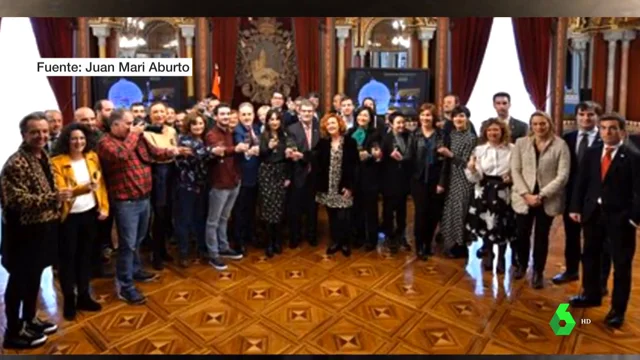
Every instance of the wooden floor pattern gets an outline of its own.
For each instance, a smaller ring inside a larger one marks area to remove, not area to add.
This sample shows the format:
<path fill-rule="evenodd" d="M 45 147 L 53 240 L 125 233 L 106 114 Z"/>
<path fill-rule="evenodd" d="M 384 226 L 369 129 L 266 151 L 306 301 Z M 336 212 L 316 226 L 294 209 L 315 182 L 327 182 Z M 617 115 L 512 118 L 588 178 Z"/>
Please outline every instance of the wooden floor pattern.
<path fill-rule="evenodd" d="M 553 286 L 548 280 L 544 290 L 532 290 L 527 280 L 512 282 L 510 276 L 481 273 L 479 261 L 473 257 L 469 265 L 437 257 L 421 263 L 408 253 L 391 256 L 376 252 L 355 251 L 351 258 L 325 255 L 325 245 L 286 251 L 283 255 L 266 260 L 260 251 L 254 250 L 243 260 L 230 263 L 229 270 L 220 272 L 203 264 L 195 264 L 185 270 L 172 265 L 163 271 L 158 281 L 139 286 L 150 299 L 144 306 L 128 306 L 116 298 L 112 279 L 93 281 L 95 297 L 105 307 L 101 313 L 80 315 L 76 322 L 63 321 L 58 286 L 48 270 L 43 277 L 40 301 L 42 314 L 59 323 L 61 328 L 43 348 L 27 352 L 5 351 L 6 354 L 313 354 L 581 354 L 636 353 L 640 351 L 640 297 L 638 261 L 634 263 L 634 286 L 626 322 L 621 330 L 608 330 L 601 322 L 608 309 L 609 297 L 601 309 L 571 312 L 578 323 L 571 336 L 555 336 L 548 324 L 558 305 L 577 292 L 578 282 L 565 286 Z M 558 218 L 554 225 L 546 276 L 547 280 L 563 269 L 563 231 Z M 6 272 L 0 274 L 0 290 L 5 288 Z M 584 317 L 592 320 L 590 325 L 579 324 Z M 0 319 L 0 328 L 4 327 L 4 319 Z"/>

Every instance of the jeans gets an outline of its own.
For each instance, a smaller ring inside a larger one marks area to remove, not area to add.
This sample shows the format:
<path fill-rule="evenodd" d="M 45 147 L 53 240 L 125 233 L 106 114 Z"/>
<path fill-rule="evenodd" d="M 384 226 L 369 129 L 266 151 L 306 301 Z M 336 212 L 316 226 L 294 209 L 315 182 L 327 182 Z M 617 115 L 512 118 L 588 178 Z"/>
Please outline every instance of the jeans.
<path fill-rule="evenodd" d="M 177 196 L 174 209 L 175 211 L 175 232 L 180 254 L 183 258 L 188 256 L 189 250 L 190 235 L 195 235 L 197 240 L 196 243 L 199 252 L 206 252 L 205 234 L 206 224 L 206 212 L 205 201 L 206 193 L 192 191 L 179 187 L 177 190 Z"/>
<path fill-rule="evenodd" d="M 227 225 L 237 197 L 239 193 L 240 185 L 232 189 L 218 189 L 212 188 L 209 193 L 209 198 L 208 215 L 206 225 L 206 243 L 210 258 L 217 258 L 220 252 L 230 250 L 227 233 Z"/>
<path fill-rule="evenodd" d="M 139 248 L 147 233 L 150 215 L 150 199 L 142 199 L 144 200 L 121 201 L 117 201 L 113 203 L 114 215 L 118 233 L 118 244 L 119 244 L 116 267 L 116 278 L 121 291 L 131 289 L 134 285 L 133 280 L 133 276 L 142 270 L 142 264 L 140 259 Z"/>

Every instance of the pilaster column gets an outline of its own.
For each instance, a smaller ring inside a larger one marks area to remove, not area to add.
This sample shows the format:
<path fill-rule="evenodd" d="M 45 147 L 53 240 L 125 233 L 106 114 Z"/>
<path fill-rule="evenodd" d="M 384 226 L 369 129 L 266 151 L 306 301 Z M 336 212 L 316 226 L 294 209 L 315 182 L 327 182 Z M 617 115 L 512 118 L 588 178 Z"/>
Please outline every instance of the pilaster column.
<path fill-rule="evenodd" d="M 630 42 L 636 38 L 636 32 L 633 30 L 629 30 L 624 32 L 622 37 L 621 56 L 621 68 L 619 86 L 619 106 L 618 111 L 622 116 L 626 116 L 627 105 L 628 91 L 628 79 L 629 57 Z"/>
<path fill-rule="evenodd" d="M 210 91 L 209 81 L 212 77 L 209 72 L 209 66 L 211 62 L 209 59 L 208 50 L 211 43 L 209 37 L 209 31 L 210 31 L 208 19 L 204 17 L 196 17 L 195 60 L 194 74 L 196 75 L 196 94 L 197 100 L 201 100 L 205 98 Z"/>
<path fill-rule="evenodd" d="M 590 37 L 588 34 L 582 33 L 570 33 L 569 37 L 571 41 L 571 49 L 579 58 L 579 89 L 583 89 L 587 87 L 587 80 L 586 76 L 587 70 L 587 44 L 589 43 Z"/>
<path fill-rule="evenodd" d="M 195 35 L 195 24 L 183 24 L 179 25 L 181 32 L 182 37 L 185 39 L 185 45 L 186 57 L 193 59 L 193 42 Z M 187 90 L 188 98 L 193 98 L 195 94 L 194 77 L 190 75 L 187 79 Z M 194 69 L 193 62 L 192 64 L 192 69 Z"/>
<path fill-rule="evenodd" d="M 608 42 L 608 55 L 607 68 L 606 83 L 605 106 L 605 112 L 609 112 L 613 111 L 614 102 L 615 70 L 615 63 L 617 47 L 617 41 L 623 39 L 623 32 L 619 31 L 608 31 L 604 33 L 604 40 Z"/>
<path fill-rule="evenodd" d="M 336 28 L 336 36 L 338 40 L 338 62 L 337 66 L 338 80 L 337 88 L 339 93 L 344 93 L 345 77 L 345 50 L 346 39 L 348 38 L 351 27 L 350 25 L 337 25 Z"/>
<path fill-rule="evenodd" d="M 431 27 L 420 27 L 418 33 L 419 39 L 421 42 L 421 67 L 425 69 L 429 69 L 429 51 L 430 41 L 433 39 L 436 29 Z"/>
<path fill-rule="evenodd" d="M 107 39 L 110 35 L 111 30 L 111 26 L 107 24 L 92 24 L 90 25 L 92 32 L 93 36 L 98 37 L 99 55 L 100 58 L 107 58 Z"/>
<path fill-rule="evenodd" d="M 90 58 L 89 40 L 90 32 L 87 17 L 77 17 L 76 44 L 76 52 L 73 56 L 80 58 Z M 78 107 L 87 107 L 91 106 L 91 94 L 90 77 L 76 77 L 77 95 L 77 101 Z"/>
<path fill-rule="evenodd" d="M 448 90 L 449 68 L 449 59 L 448 55 L 449 49 L 449 32 L 450 22 L 448 17 L 438 17 L 437 22 L 436 39 L 436 69 L 435 73 L 436 79 L 435 100 L 438 110 L 442 110 L 441 106 L 444 95 Z"/>

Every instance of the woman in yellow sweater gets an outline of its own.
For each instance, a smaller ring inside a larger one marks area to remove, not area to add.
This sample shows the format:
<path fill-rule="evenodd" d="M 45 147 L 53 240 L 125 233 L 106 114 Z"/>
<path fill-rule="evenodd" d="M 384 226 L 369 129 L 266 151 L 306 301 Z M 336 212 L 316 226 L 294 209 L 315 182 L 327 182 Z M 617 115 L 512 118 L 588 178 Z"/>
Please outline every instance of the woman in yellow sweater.
<path fill-rule="evenodd" d="M 91 298 L 89 288 L 91 261 L 91 252 L 98 248 L 96 229 L 98 220 L 105 220 L 109 213 L 108 196 L 98 156 L 94 151 L 95 141 L 92 131 L 80 123 L 73 123 L 63 128 L 57 143 L 52 160 L 54 179 L 59 189 L 72 189 L 73 197 L 62 205 L 62 224 L 59 242 L 59 274 L 64 303 L 63 314 L 66 320 L 74 320 L 77 310 L 92 311 L 100 311 L 102 306 Z"/>
<path fill-rule="evenodd" d="M 152 167 L 153 184 L 151 197 L 151 201 L 153 212 L 153 217 L 151 230 L 152 244 L 152 264 L 155 270 L 162 270 L 164 267 L 164 262 L 170 262 L 174 260 L 168 253 L 166 247 L 166 240 L 172 229 L 172 212 L 173 188 L 172 183 L 174 179 L 175 167 L 172 160 L 162 162 L 155 162 Z M 154 102 L 149 109 L 149 117 L 152 125 L 157 126 L 162 126 L 162 131 L 155 132 L 149 131 L 144 131 L 144 137 L 151 146 L 162 149 L 177 147 L 177 132 L 174 128 L 165 124 L 167 117 L 167 106 L 161 102 Z"/>

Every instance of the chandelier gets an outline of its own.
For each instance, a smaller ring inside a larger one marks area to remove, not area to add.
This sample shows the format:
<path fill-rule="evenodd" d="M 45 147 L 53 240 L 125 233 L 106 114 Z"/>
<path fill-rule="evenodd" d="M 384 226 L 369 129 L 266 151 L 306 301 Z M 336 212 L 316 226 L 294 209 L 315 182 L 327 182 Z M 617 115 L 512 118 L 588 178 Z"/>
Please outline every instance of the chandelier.
<path fill-rule="evenodd" d="M 404 20 L 394 20 L 391 26 L 401 34 L 397 35 L 392 38 L 392 44 L 397 46 L 401 46 L 407 48 L 411 47 L 411 40 L 409 36 L 405 37 L 403 34 L 406 28 L 406 24 L 405 24 Z"/>
<path fill-rule="evenodd" d="M 122 28 L 121 35 L 119 42 L 119 47 L 123 49 L 133 49 L 144 46 L 147 44 L 144 38 L 140 36 L 140 32 L 144 29 L 146 24 L 140 19 L 138 18 L 127 17 Z"/>

